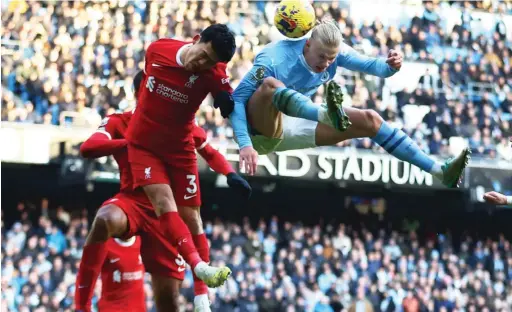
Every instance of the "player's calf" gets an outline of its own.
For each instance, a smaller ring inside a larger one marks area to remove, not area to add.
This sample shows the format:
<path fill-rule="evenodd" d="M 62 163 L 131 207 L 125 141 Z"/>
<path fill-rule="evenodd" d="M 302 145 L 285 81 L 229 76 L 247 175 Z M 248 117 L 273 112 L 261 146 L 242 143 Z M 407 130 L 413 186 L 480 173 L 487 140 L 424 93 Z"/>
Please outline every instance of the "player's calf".
<path fill-rule="evenodd" d="M 177 206 L 171 187 L 167 184 L 152 184 L 143 186 L 143 189 L 155 210 L 158 217 L 168 212 L 178 212 Z"/>
<path fill-rule="evenodd" d="M 178 209 L 180 215 L 190 231 L 192 235 L 198 235 L 203 233 L 203 224 L 200 213 L 200 207 L 181 207 L 181 205 Z"/>
<path fill-rule="evenodd" d="M 158 312 L 176 312 L 180 311 L 179 297 L 180 295 L 181 281 L 173 278 L 166 277 L 162 277 L 152 273 L 151 278 L 151 283 L 153 291 L 156 308 Z"/>

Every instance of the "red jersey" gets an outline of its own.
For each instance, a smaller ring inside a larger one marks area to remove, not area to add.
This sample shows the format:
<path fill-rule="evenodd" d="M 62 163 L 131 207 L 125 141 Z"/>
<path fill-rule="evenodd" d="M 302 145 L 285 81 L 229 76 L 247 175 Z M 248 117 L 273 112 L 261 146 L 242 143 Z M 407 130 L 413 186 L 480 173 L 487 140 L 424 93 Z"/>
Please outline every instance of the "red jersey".
<path fill-rule="evenodd" d="M 171 39 L 160 39 L 149 46 L 146 52 L 145 61 L 145 70 L 146 76 L 139 91 L 138 106 L 127 132 L 127 139 L 130 143 L 143 148 L 154 154 L 165 162 L 171 162 L 175 165 L 186 165 L 196 161 L 192 133 L 196 111 L 209 93 L 215 97 L 218 92 L 224 90 L 232 92 L 226 72 L 226 64 L 220 63 L 208 70 L 194 73 L 185 70 L 181 63 L 180 57 L 182 49 L 188 43 Z"/>
<path fill-rule="evenodd" d="M 120 188 L 121 192 L 128 193 L 138 201 L 148 206 L 152 205 L 142 189 L 133 190 L 133 181 L 128 156 L 125 137 L 126 131 L 133 115 L 133 111 L 129 112 L 111 114 L 103 119 L 100 126 L 97 130 L 81 147 L 81 154 L 87 157 L 99 157 L 112 154 L 118 164 L 120 175 Z M 200 127 L 193 123 L 192 138 L 193 146 L 198 152 L 207 162 L 212 169 L 216 172 L 226 175 L 234 170 L 224 157 L 217 151 L 207 143 L 207 136 L 205 131 Z"/>
<path fill-rule="evenodd" d="M 144 268 L 140 254 L 141 239 L 137 236 L 133 236 L 129 241 L 123 241 L 112 238 L 106 242 L 108 250 L 107 256 L 103 265 L 101 273 L 102 287 L 101 297 L 98 303 L 98 307 L 100 312 L 146 311 L 144 288 Z"/>

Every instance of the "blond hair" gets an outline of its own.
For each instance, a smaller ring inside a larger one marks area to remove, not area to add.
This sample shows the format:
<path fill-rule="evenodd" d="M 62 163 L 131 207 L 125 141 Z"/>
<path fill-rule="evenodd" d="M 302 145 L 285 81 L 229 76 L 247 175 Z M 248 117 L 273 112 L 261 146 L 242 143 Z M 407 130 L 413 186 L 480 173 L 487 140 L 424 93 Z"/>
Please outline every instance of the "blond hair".
<path fill-rule="evenodd" d="M 311 39 L 315 39 L 324 45 L 330 47 L 338 47 L 343 40 L 343 36 L 341 31 L 335 21 L 329 20 L 324 20 L 322 21 L 317 21 L 317 25 L 313 29 L 311 35 Z"/>

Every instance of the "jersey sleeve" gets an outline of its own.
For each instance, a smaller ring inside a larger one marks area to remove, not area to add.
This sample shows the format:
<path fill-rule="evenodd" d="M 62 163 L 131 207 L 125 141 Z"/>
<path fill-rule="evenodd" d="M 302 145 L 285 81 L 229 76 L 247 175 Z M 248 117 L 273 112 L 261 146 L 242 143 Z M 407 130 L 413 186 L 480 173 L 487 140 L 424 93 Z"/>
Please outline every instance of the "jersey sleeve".
<path fill-rule="evenodd" d="M 376 76 L 386 78 L 394 75 L 397 71 L 389 66 L 384 59 L 380 58 L 369 57 L 358 52 L 356 50 L 344 43 L 342 43 L 341 51 L 338 55 L 336 61 L 338 67 L 346 68 L 353 71 L 357 71 Z"/>
<path fill-rule="evenodd" d="M 234 110 L 230 117 L 235 136 L 240 149 L 248 146 L 252 146 L 248 128 L 246 112 L 246 107 L 249 100 L 252 95 L 266 77 L 276 77 L 272 60 L 266 53 L 262 52 L 256 56 L 253 66 L 249 72 L 244 77 L 236 88 L 233 94 L 234 103 Z"/>
<path fill-rule="evenodd" d="M 80 147 L 80 154 L 86 158 L 96 158 L 110 155 L 125 147 L 128 142 L 119 134 L 118 127 L 121 120 L 118 116 L 112 115 L 104 118 L 99 127 Z"/>
<path fill-rule="evenodd" d="M 207 135 L 205 131 L 201 127 L 197 126 L 195 126 L 193 132 L 193 138 L 195 147 L 197 151 L 198 151 L 204 148 L 207 143 Z"/>
<path fill-rule="evenodd" d="M 222 63 L 220 63 L 214 68 L 213 73 L 213 80 L 211 83 L 211 88 L 210 92 L 215 99 L 216 94 L 221 91 L 226 91 L 230 93 L 234 92 L 233 91 L 230 84 L 230 80 L 228 76 L 227 75 L 226 68 L 226 64 Z"/>

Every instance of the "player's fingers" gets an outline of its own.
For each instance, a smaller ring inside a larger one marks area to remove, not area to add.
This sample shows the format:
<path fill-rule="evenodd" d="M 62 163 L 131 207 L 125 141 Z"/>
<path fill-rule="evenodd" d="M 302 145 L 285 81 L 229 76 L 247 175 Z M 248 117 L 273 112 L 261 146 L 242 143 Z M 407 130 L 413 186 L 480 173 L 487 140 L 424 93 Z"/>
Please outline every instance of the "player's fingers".
<path fill-rule="evenodd" d="M 253 155 L 252 156 L 251 165 L 252 175 L 254 175 L 257 169 L 257 160 L 258 160 L 257 156 Z"/>
<path fill-rule="evenodd" d="M 248 175 L 253 175 L 252 168 L 252 160 L 251 156 L 248 156 L 246 161 L 245 164 L 245 170 Z"/>
<path fill-rule="evenodd" d="M 246 162 L 246 161 L 245 157 L 241 156 L 240 157 L 239 166 L 239 170 L 242 171 Z"/>

